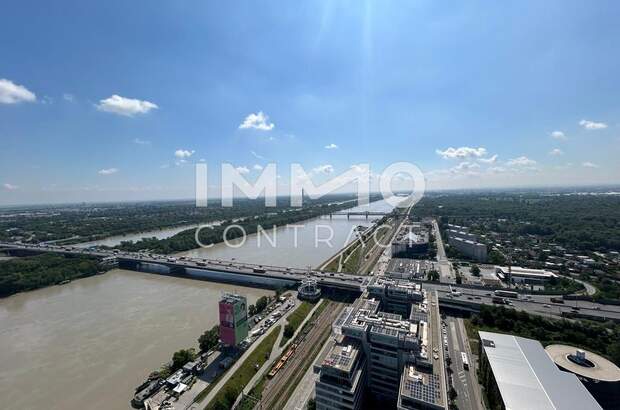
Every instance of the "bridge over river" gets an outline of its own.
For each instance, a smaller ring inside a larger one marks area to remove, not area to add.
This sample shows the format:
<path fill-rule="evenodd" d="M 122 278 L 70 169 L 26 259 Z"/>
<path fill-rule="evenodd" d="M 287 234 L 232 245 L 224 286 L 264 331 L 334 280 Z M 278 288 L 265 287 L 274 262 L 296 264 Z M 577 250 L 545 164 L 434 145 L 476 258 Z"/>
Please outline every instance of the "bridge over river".
<path fill-rule="evenodd" d="M 108 262 L 117 262 L 119 267 L 131 270 L 146 270 L 153 265 L 166 268 L 166 273 L 171 275 L 196 277 L 226 282 L 253 283 L 276 286 L 286 283 L 298 284 L 309 276 L 314 277 L 321 288 L 361 293 L 369 278 L 365 276 L 310 270 L 297 268 L 254 264 L 237 261 L 183 257 L 175 257 L 150 253 L 124 252 L 100 249 L 88 249 L 66 246 L 8 243 L 0 242 L 0 251 L 25 254 L 46 252 L 67 255 L 83 255 L 96 257 Z"/>

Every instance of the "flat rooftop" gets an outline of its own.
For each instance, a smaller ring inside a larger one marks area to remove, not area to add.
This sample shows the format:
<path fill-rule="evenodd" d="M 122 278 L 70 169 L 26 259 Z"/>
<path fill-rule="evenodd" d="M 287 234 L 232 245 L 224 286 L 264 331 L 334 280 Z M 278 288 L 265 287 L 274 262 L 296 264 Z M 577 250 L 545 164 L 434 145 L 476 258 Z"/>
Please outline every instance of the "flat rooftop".
<path fill-rule="evenodd" d="M 337 369 L 346 373 L 350 373 L 359 353 L 358 346 L 349 341 L 342 344 L 335 344 L 331 349 L 323 360 L 322 365 L 325 367 L 331 367 Z"/>
<path fill-rule="evenodd" d="M 442 404 L 441 389 L 440 379 L 438 375 L 432 373 L 418 371 L 414 365 L 405 365 L 403 371 L 400 384 L 400 395 L 399 400 L 403 401 L 403 398 L 409 398 L 419 402 L 430 403 L 438 406 Z"/>
<path fill-rule="evenodd" d="M 570 410 L 574 409 L 587 410 L 602 410 L 602 408 L 575 375 L 570 373 L 559 370 L 538 341 L 510 335 L 489 332 L 479 331 L 479 336 L 507 410 L 527 409 L 532 410 Z"/>
<path fill-rule="evenodd" d="M 544 270 L 538 269 L 534 269 L 519 267 L 512 266 L 510 269 L 511 276 L 536 277 L 541 277 L 545 278 L 556 277 L 557 275 L 552 272 Z M 505 274 L 509 272 L 509 269 L 507 266 L 497 266 L 495 269 L 501 271 L 501 273 Z"/>
<path fill-rule="evenodd" d="M 616 382 L 620 381 L 620 368 L 610 361 L 603 357 L 594 353 L 566 345 L 561 345 L 557 344 L 548 346 L 544 349 L 554 362 L 561 367 L 581 376 L 594 380 L 609 382 Z M 568 357 L 576 354 L 577 350 L 585 351 L 585 358 L 588 362 L 588 366 L 581 365 Z"/>

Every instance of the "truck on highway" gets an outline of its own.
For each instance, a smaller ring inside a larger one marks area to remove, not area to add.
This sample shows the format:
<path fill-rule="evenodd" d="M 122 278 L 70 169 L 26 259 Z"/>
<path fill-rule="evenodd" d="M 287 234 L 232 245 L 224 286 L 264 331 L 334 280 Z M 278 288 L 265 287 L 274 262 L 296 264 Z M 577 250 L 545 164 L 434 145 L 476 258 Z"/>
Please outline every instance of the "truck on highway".
<path fill-rule="evenodd" d="M 518 299 L 518 293 L 513 291 L 501 290 L 495 290 L 494 293 L 497 296 L 505 297 L 510 298 Z"/>
<path fill-rule="evenodd" d="M 256 273 L 266 273 L 266 270 L 262 268 L 253 268 L 253 272 Z"/>
<path fill-rule="evenodd" d="M 499 296 L 493 296 L 492 299 L 492 303 L 497 304 L 506 304 L 506 300 L 503 297 Z"/>
<path fill-rule="evenodd" d="M 564 302 L 563 297 L 559 296 L 561 297 L 551 297 L 550 300 L 553 303 L 564 304 Z"/>
<path fill-rule="evenodd" d="M 465 352 L 461 352 L 461 356 L 463 365 L 463 369 L 465 370 L 469 370 L 469 363 L 467 355 Z"/>

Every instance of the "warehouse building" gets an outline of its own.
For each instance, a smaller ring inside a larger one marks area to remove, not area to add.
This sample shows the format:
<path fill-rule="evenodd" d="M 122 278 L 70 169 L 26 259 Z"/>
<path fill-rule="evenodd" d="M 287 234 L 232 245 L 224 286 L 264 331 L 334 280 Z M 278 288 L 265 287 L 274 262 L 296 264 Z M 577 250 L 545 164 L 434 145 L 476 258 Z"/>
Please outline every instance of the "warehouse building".
<path fill-rule="evenodd" d="M 498 277 L 503 281 L 515 284 L 543 284 L 554 278 L 559 277 L 554 273 L 549 271 L 538 269 L 533 269 L 514 266 L 496 266 L 495 270 Z"/>
<path fill-rule="evenodd" d="M 480 345 L 480 379 L 486 393 L 489 407 L 505 409 L 569 410 L 577 409 L 584 410 L 599 410 L 603 409 L 574 374 L 561 371 L 554 363 L 538 341 L 510 335 L 479 331 Z"/>
<path fill-rule="evenodd" d="M 405 224 L 400 230 L 392 242 L 391 249 L 392 257 L 405 258 L 413 258 L 428 254 L 429 249 L 429 230 L 418 223 L 414 223 L 410 224 Z"/>

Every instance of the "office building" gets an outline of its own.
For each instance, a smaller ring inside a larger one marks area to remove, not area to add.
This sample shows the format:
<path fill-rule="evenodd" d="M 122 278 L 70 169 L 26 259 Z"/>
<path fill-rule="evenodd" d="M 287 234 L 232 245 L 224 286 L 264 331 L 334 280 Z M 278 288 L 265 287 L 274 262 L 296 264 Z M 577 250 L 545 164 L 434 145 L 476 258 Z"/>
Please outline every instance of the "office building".
<path fill-rule="evenodd" d="M 321 364 L 320 375 L 315 385 L 316 391 L 316 407 L 320 410 L 358 410 L 361 406 L 365 388 L 366 360 L 359 347 L 358 343 L 352 339 L 341 339 L 341 341 L 331 347 Z"/>
<path fill-rule="evenodd" d="M 234 347 L 239 345 L 248 335 L 247 301 L 245 297 L 235 294 L 225 293 L 219 303 L 219 312 L 220 324 L 219 326 L 220 338 L 223 344 Z"/>
<path fill-rule="evenodd" d="M 376 278 L 369 285 L 365 293 L 350 306 L 344 309 L 332 327 L 334 332 L 341 341 L 332 348 L 338 355 L 343 346 L 352 345 L 355 361 L 350 366 L 360 372 L 356 377 L 345 366 L 346 374 L 338 378 L 329 377 L 334 372 L 332 364 L 322 357 L 319 379 L 316 385 L 316 401 L 318 409 L 357 408 L 361 404 L 358 400 L 363 396 L 351 380 L 364 380 L 365 392 L 374 400 L 399 409 L 412 409 L 416 408 L 443 409 L 446 403 L 442 361 L 433 361 L 433 349 L 439 350 L 435 344 L 441 342 L 432 338 L 431 321 L 439 319 L 438 308 L 431 314 L 425 292 L 416 284 Z"/>

